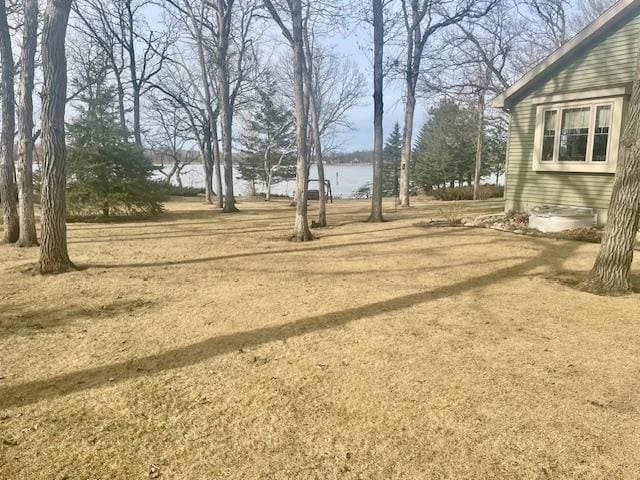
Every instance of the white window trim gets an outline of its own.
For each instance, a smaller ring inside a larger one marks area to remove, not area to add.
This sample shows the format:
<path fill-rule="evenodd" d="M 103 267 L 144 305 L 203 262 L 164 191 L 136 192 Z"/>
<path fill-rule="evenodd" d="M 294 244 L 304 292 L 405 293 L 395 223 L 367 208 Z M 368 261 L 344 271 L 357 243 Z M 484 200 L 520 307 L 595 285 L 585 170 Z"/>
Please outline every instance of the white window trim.
<path fill-rule="evenodd" d="M 618 150 L 622 124 L 623 96 L 619 97 L 613 97 L 579 101 L 552 103 L 537 106 L 536 115 L 536 126 L 534 138 L 533 165 L 533 171 L 581 172 L 596 173 L 615 173 L 617 165 Z M 562 119 L 562 109 L 591 107 L 589 133 L 587 147 L 587 156 L 586 161 L 570 162 L 566 161 L 558 162 L 560 136 L 560 130 Z M 592 162 L 593 146 L 595 127 L 596 106 L 611 105 L 611 122 L 607 150 L 607 162 Z M 544 121 L 544 113 L 549 110 L 557 110 L 555 143 L 553 161 L 541 162 Z"/>

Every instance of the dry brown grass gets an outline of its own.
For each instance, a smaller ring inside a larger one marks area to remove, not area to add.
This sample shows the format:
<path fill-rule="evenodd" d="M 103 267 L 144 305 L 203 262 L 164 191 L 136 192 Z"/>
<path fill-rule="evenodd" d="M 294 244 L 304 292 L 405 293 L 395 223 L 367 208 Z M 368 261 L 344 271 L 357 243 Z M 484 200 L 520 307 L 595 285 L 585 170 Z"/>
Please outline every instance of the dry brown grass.
<path fill-rule="evenodd" d="M 390 223 L 365 224 L 368 202 L 342 201 L 329 207 L 330 228 L 317 232 L 320 240 L 306 244 L 287 243 L 293 212 L 285 203 L 240 202 L 241 214 L 227 216 L 186 200 L 168 205 L 170 212 L 157 221 L 103 225 L 79 224 L 70 225 L 70 254 L 85 270 L 55 277 L 37 277 L 20 272 L 36 259 L 37 251 L 0 246 L 0 479 L 145 479 L 640 479 L 640 295 L 610 299 L 578 292 L 565 284 L 585 272 L 593 261 L 598 245 L 511 235 L 489 229 L 419 228 L 415 223 L 439 217 L 437 202 L 389 215 Z M 465 211 L 499 207 L 496 202 L 465 203 Z"/>

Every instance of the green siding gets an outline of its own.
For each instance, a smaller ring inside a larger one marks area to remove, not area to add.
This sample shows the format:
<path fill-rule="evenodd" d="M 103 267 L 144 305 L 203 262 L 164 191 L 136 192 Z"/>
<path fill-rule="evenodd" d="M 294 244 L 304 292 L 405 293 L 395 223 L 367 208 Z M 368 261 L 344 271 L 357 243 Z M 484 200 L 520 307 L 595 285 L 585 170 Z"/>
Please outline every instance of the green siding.
<path fill-rule="evenodd" d="M 614 178 L 612 174 L 566 173 L 556 172 L 536 172 L 532 171 L 536 106 L 532 104 L 532 96 L 583 89 L 600 88 L 632 82 L 634 74 L 638 43 L 640 36 L 640 16 L 634 16 L 626 23 L 541 84 L 537 85 L 532 92 L 511 109 L 507 175 L 506 197 L 508 201 L 516 204 L 529 203 L 559 204 L 593 208 L 608 208 Z"/>

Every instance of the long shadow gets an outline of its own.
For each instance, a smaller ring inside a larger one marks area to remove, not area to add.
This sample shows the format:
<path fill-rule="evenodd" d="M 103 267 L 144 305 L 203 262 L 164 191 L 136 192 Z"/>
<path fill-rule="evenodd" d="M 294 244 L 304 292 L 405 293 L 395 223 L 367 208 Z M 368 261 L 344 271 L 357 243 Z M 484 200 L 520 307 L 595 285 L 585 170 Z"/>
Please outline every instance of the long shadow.
<path fill-rule="evenodd" d="M 188 265 L 235 259 L 276 255 L 302 253 L 318 251 L 342 249 L 352 247 L 366 246 L 367 247 L 385 244 L 397 244 L 401 242 L 419 238 L 429 238 L 452 235 L 450 231 L 439 232 L 419 233 L 398 238 L 394 237 L 389 239 L 374 241 L 365 241 L 346 243 L 313 246 L 307 247 L 299 247 L 293 243 L 291 248 L 277 250 L 269 249 L 260 251 L 239 253 L 215 256 L 194 258 L 179 260 L 148 263 L 103 264 L 89 264 L 81 265 L 85 268 L 102 268 L 106 269 L 123 268 L 143 268 Z"/>
<path fill-rule="evenodd" d="M 388 300 L 372 303 L 335 312 L 305 317 L 287 324 L 265 327 L 211 338 L 192 344 L 141 358 L 59 375 L 46 379 L 33 381 L 0 389 L 0 408 L 5 409 L 23 406 L 106 385 L 151 375 L 169 370 L 190 366 L 224 354 L 269 343 L 301 336 L 313 332 L 319 332 L 344 326 L 352 322 L 398 311 L 453 295 L 458 295 L 476 289 L 481 289 L 504 280 L 515 278 L 543 265 L 548 265 L 548 244 L 538 255 L 524 262 L 453 284 L 430 290 L 404 295 Z M 554 263 L 560 263 L 576 249 L 575 243 L 554 247 L 563 249 L 563 256 L 555 256 Z"/>
<path fill-rule="evenodd" d="M 227 236 L 250 234 L 255 233 L 284 231 L 286 228 L 283 227 L 279 228 L 273 228 L 269 229 L 265 228 L 252 230 L 233 230 L 207 231 L 200 233 L 191 233 L 187 234 L 182 231 L 177 231 L 153 232 L 153 234 L 112 235 L 108 237 L 100 237 L 73 239 L 68 240 L 68 244 L 82 244 L 109 243 L 117 241 L 165 240 L 184 238 Z"/>
<path fill-rule="evenodd" d="M 343 270 L 331 271 L 311 269 L 303 269 L 293 270 L 287 267 L 287 271 L 292 274 L 299 273 L 308 276 L 330 277 L 333 276 L 337 277 L 346 276 L 368 275 L 382 274 L 386 275 L 397 274 L 405 275 L 422 272 L 423 273 L 428 273 L 445 270 L 446 271 L 475 266 L 488 265 L 501 261 L 510 261 L 521 260 L 528 257 L 521 257 L 517 256 L 483 261 L 474 261 L 438 266 L 431 266 L 427 267 L 423 266 L 407 269 L 375 269 Z M 274 269 L 248 268 L 234 268 L 235 272 L 266 274 L 274 274 Z M 405 255 L 405 251 L 400 251 L 397 255 Z M 424 249 L 419 252 L 423 253 Z M 477 243 L 472 244 L 477 246 Z"/>
<path fill-rule="evenodd" d="M 89 318 L 94 319 L 111 317 L 129 312 L 149 305 L 149 303 L 142 300 L 124 300 L 94 307 L 78 306 L 72 306 L 38 309 L 31 309 L 28 305 L 14 306 L 4 306 L 0 312 L 0 338 L 11 335 L 28 336 L 40 334 L 53 330 L 65 324 L 74 322 L 80 318 Z"/>

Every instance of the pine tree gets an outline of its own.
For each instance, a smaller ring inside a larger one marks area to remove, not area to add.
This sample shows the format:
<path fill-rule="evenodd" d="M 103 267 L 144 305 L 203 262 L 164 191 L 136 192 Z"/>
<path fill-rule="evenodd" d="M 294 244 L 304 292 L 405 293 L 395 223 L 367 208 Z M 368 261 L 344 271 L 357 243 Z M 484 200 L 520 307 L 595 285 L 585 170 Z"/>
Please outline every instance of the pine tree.
<path fill-rule="evenodd" d="M 414 162 L 412 176 L 415 183 L 419 186 L 428 190 L 434 187 L 450 185 L 456 182 L 469 181 L 473 176 L 475 165 L 475 128 L 473 124 L 473 114 L 467 109 L 463 108 L 451 101 L 445 100 L 430 111 L 430 119 L 421 127 L 414 149 Z"/>
<path fill-rule="evenodd" d="M 277 84 L 268 73 L 264 85 L 257 88 L 255 101 L 256 107 L 250 118 L 246 119 L 244 131 L 240 138 L 240 143 L 246 156 L 239 160 L 238 164 L 239 178 L 247 181 L 254 191 L 256 183 L 261 183 L 267 187 L 267 199 L 269 199 L 271 185 L 296 177 L 295 159 L 292 155 L 295 149 L 294 117 L 292 112 L 283 103 L 278 101 Z"/>
<path fill-rule="evenodd" d="M 116 90 L 107 83 L 107 71 L 100 62 L 95 62 L 84 74 L 84 80 L 89 87 L 78 99 L 79 103 L 76 107 L 78 114 L 76 118 L 67 128 L 70 141 L 67 172 L 67 209 L 72 215 L 109 217 L 112 213 L 141 214 L 158 214 L 162 209 L 162 201 L 165 196 L 164 191 L 158 182 L 152 180 L 154 167 L 144 156 L 142 147 L 129 142 L 126 133 L 122 131 L 115 106 Z"/>
<path fill-rule="evenodd" d="M 402 144 L 402 135 L 399 124 L 396 122 L 392 131 L 385 143 L 383 153 L 384 157 L 383 164 L 383 195 L 396 197 L 399 193 L 399 180 L 401 156 Z"/>

